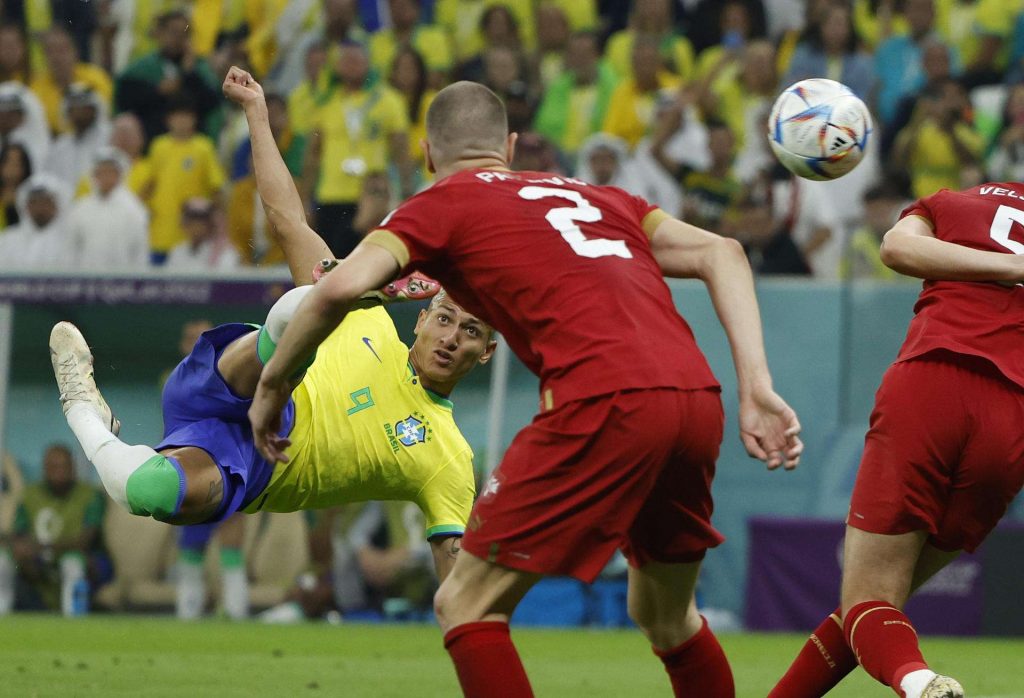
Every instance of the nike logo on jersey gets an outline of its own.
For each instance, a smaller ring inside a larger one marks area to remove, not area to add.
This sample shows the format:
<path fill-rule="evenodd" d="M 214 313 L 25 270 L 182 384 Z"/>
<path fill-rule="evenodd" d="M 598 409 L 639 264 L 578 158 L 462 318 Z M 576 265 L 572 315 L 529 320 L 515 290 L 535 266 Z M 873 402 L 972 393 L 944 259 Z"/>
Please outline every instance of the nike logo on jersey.
<path fill-rule="evenodd" d="M 383 363 L 381 359 L 375 350 L 372 344 L 372 340 L 368 337 L 362 337 L 362 340 L 370 351 L 372 352 L 379 362 Z"/>

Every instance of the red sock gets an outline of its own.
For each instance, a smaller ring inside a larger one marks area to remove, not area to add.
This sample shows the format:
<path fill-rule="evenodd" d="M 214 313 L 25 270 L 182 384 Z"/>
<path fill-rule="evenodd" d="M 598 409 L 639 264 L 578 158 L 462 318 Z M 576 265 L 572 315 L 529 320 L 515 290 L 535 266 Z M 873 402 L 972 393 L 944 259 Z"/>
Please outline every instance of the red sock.
<path fill-rule="evenodd" d="M 521 661 L 511 640 L 508 623 L 495 621 L 460 624 L 448 632 L 444 637 L 445 646 L 453 661 L 465 698 L 486 698 L 490 696 L 500 696 L 504 698 L 533 698 L 533 693 Z"/>
<path fill-rule="evenodd" d="M 669 676 L 675 696 L 699 696 L 703 698 L 735 698 L 735 690 L 733 678 L 728 661 L 717 639 L 708 626 L 705 619 L 698 633 L 675 648 L 663 651 L 654 648 L 655 654 L 661 659 Z"/>
<path fill-rule="evenodd" d="M 811 635 L 786 673 L 771 692 L 768 698 L 820 698 L 835 686 L 857 666 L 857 660 L 845 639 L 841 617 L 841 609 L 837 609 L 827 617 Z"/>
<path fill-rule="evenodd" d="M 848 611 L 844 620 L 844 631 L 847 642 L 866 672 L 880 682 L 891 687 L 901 696 L 900 683 L 904 676 L 912 671 L 928 668 L 920 651 L 917 634 L 907 617 L 889 603 L 878 601 L 871 601 L 857 604 Z"/>

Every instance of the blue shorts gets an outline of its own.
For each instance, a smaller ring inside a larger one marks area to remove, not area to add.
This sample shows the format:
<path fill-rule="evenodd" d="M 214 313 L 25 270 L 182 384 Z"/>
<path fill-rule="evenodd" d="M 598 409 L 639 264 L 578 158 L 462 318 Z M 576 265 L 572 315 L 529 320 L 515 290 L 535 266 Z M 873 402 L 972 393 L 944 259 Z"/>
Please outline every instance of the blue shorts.
<path fill-rule="evenodd" d="M 180 531 L 179 542 L 179 548 L 194 550 L 200 552 L 205 551 L 207 545 L 219 526 L 219 522 L 211 522 L 206 523 L 182 526 Z"/>
<path fill-rule="evenodd" d="M 248 505 L 267 487 L 275 466 L 263 458 L 255 447 L 247 414 L 252 401 L 235 395 L 215 368 L 221 352 L 235 340 L 255 330 L 251 325 L 235 323 L 219 326 L 202 334 L 191 352 L 172 372 L 164 387 L 162 404 L 164 421 L 164 436 L 155 451 L 177 447 L 197 447 L 208 453 L 221 471 L 224 483 L 223 501 L 219 511 L 207 521 L 219 521 Z M 288 436 L 294 424 L 295 412 L 294 403 L 290 399 L 282 413 L 281 436 Z"/>

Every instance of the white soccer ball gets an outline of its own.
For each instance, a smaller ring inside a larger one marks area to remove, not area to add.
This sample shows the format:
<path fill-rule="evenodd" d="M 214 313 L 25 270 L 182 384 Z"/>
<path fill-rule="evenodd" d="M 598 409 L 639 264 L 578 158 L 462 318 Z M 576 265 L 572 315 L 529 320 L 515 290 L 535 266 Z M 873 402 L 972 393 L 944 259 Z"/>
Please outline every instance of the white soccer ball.
<path fill-rule="evenodd" d="M 847 174 L 862 160 L 872 128 L 870 114 L 865 104 L 845 85 L 828 79 L 814 78 L 800 81 L 785 89 L 775 101 L 768 121 L 768 134 L 771 147 L 779 161 L 792 173 L 811 180 L 832 180 Z"/>

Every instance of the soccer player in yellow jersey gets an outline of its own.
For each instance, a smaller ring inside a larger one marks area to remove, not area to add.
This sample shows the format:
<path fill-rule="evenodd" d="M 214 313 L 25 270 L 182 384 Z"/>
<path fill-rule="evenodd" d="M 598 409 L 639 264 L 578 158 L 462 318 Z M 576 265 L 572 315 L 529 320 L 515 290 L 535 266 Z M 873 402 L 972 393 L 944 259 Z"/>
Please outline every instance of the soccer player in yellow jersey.
<path fill-rule="evenodd" d="M 157 447 L 125 444 L 116 437 L 119 425 L 94 383 L 90 350 L 78 329 L 66 321 L 55 326 L 50 338 L 50 352 L 66 418 L 111 497 L 133 513 L 178 525 L 221 520 L 236 511 L 292 511 L 374 499 L 413 501 L 423 512 L 439 576 L 443 578 L 454 561 L 475 493 L 471 450 L 455 424 L 448 395 L 474 366 L 488 361 L 495 347 L 491 329 L 440 292 L 419 316 L 412 348 L 403 345 L 386 311 L 376 306 L 354 312 L 320 349 L 302 375 L 294 376 L 292 398 L 281 414 L 279 434 L 287 445 L 287 462 L 274 464 L 264 459 L 253 444 L 247 413 L 260 373 L 297 306 L 311 289 L 307 270 L 329 253 L 323 241 L 303 222 L 301 201 L 279 153 L 267 151 L 263 122 L 253 123 L 253 158 L 281 165 L 257 170 L 261 187 L 273 192 L 264 203 L 297 285 L 275 304 L 262 328 L 241 324 L 222 325 L 203 334 L 166 382 L 163 399 L 165 435 Z M 413 278 L 394 283 L 376 297 L 427 298 L 438 285 Z"/>

